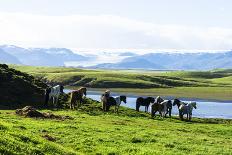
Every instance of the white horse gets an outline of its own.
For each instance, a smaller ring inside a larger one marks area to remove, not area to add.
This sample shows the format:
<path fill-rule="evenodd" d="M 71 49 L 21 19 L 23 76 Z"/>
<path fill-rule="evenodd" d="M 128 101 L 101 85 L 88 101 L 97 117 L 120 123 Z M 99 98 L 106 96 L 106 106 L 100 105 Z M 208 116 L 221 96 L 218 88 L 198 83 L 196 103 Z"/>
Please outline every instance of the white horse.
<path fill-rule="evenodd" d="M 51 87 L 46 89 L 45 94 L 46 97 L 45 104 L 48 105 L 49 100 L 53 99 L 52 100 L 53 105 L 57 105 L 60 94 L 64 93 L 63 92 L 64 87 L 60 85 L 56 85 L 58 86 Z"/>
<path fill-rule="evenodd" d="M 189 120 L 190 121 L 192 117 L 192 114 L 193 108 L 197 109 L 196 104 L 196 102 L 191 102 L 187 104 L 188 105 L 182 104 L 180 105 L 179 110 L 179 114 L 182 121 L 183 119 L 183 115 L 186 114 L 187 114 L 187 120 Z"/>

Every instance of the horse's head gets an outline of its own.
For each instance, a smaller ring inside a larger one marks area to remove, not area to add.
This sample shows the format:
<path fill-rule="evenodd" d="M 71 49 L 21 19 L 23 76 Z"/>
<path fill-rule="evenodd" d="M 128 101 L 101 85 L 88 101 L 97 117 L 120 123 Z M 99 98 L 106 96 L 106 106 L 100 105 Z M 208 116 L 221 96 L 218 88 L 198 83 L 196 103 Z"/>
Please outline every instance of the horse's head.
<path fill-rule="evenodd" d="M 155 101 L 156 100 L 152 97 L 148 97 L 150 101 L 150 103 L 154 103 Z"/>
<path fill-rule="evenodd" d="M 173 106 L 177 105 L 179 107 L 180 106 L 180 102 L 182 102 L 178 99 L 174 99 L 173 104 Z"/>
<path fill-rule="evenodd" d="M 195 107 L 193 108 L 197 109 L 196 102 L 191 102 L 190 105 L 191 103 L 192 107 Z"/>
<path fill-rule="evenodd" d="M 155 100 L 156 103 L 160 103 L 164 101 L 164 99 L 163 99 L 159 96 L 157 96 Z"/>
<path fill-rule="evenodd" d="M 60 85 L 60 92 L 63 93 L 64 93 L 63 90 L 64 90 L 64 86 Z"/>
<path fill-rule="evenodd" d="M 85 87 L 81 87 L 80 90 L 86 97 L 87 94 L 87 88 Z"/>
<path fill-rule="evenodd" d="M 126 96 L 120 96 L 120 100 L 122 101 L 126 104 L 127 103 L 126 98 Z"/>

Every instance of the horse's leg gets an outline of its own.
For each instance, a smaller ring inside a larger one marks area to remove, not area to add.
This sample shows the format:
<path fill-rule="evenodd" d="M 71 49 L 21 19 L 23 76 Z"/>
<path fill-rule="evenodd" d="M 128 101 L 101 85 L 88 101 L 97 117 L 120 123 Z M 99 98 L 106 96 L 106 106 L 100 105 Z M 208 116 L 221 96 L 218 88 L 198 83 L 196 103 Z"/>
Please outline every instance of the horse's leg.
<path fill-rule="evenodd" d="M 139 106 L 137 102 L 136 105 L 136 111 L 139 111 Z"/>
<path fill-rule="evenodd" d="M 183 119 L 183 114 L 182 116 L 181 111 L 179 111 L 179 116 L 182 121 Z"/>
<path fill-rule="evenodd" d="M 58 96 L 54 97 L 56 98 L 55 102 L 55 106 L 57 109 L 58 105 Z"/>
<path fill-rule="evenodd" d="M 154 115 L 154 110 L 152 106 L 151 107 L 151 116 L 153 119 Z"/>
<path fill-rule="evenodd" d="M 53 95 L 52 100 L 53 106 L 54 108 L 55 101 L 55 97 Z"/>

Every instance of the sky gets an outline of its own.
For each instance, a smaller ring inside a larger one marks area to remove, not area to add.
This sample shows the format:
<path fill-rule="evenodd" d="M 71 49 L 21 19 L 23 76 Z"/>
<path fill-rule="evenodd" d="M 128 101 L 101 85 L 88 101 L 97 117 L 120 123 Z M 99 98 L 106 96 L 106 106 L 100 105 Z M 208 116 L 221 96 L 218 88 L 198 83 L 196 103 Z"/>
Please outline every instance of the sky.
<path fill-rule="evenodd" d="M 73 49 L 79 52 L 96 53 L 104 51 L 117 52 L 133 51 L 137 53 L 143 53 L 159 51 L 209 51 L 216 51 L 231 50 L 232 44 L 232 1 L 230 0 L 19 0 L 0 0 L 0 44 L 10 44 L 25 47 L 63 47 Z"/>

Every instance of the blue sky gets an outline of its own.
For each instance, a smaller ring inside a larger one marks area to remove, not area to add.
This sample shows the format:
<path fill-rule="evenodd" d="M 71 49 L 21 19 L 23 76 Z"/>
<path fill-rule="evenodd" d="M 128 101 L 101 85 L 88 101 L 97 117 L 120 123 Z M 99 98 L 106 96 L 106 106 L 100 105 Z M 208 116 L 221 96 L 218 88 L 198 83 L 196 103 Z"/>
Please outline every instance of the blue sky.
<path fill-rule="evenodd" d="M 83 51 L 123 51 L 128 50 L 140 52 L 164 50 L 169 51 L 182 50 L 186 51 L 203 50 L 230 50 L 232 46 L 232 22 L 231 18 L 232 14 L 232 0 L 19 0 L 0 0 L 0 44 L 13 44 L 25 47 L 49 47 L 53 46 L 60 47 L 65 47 Z"/>

